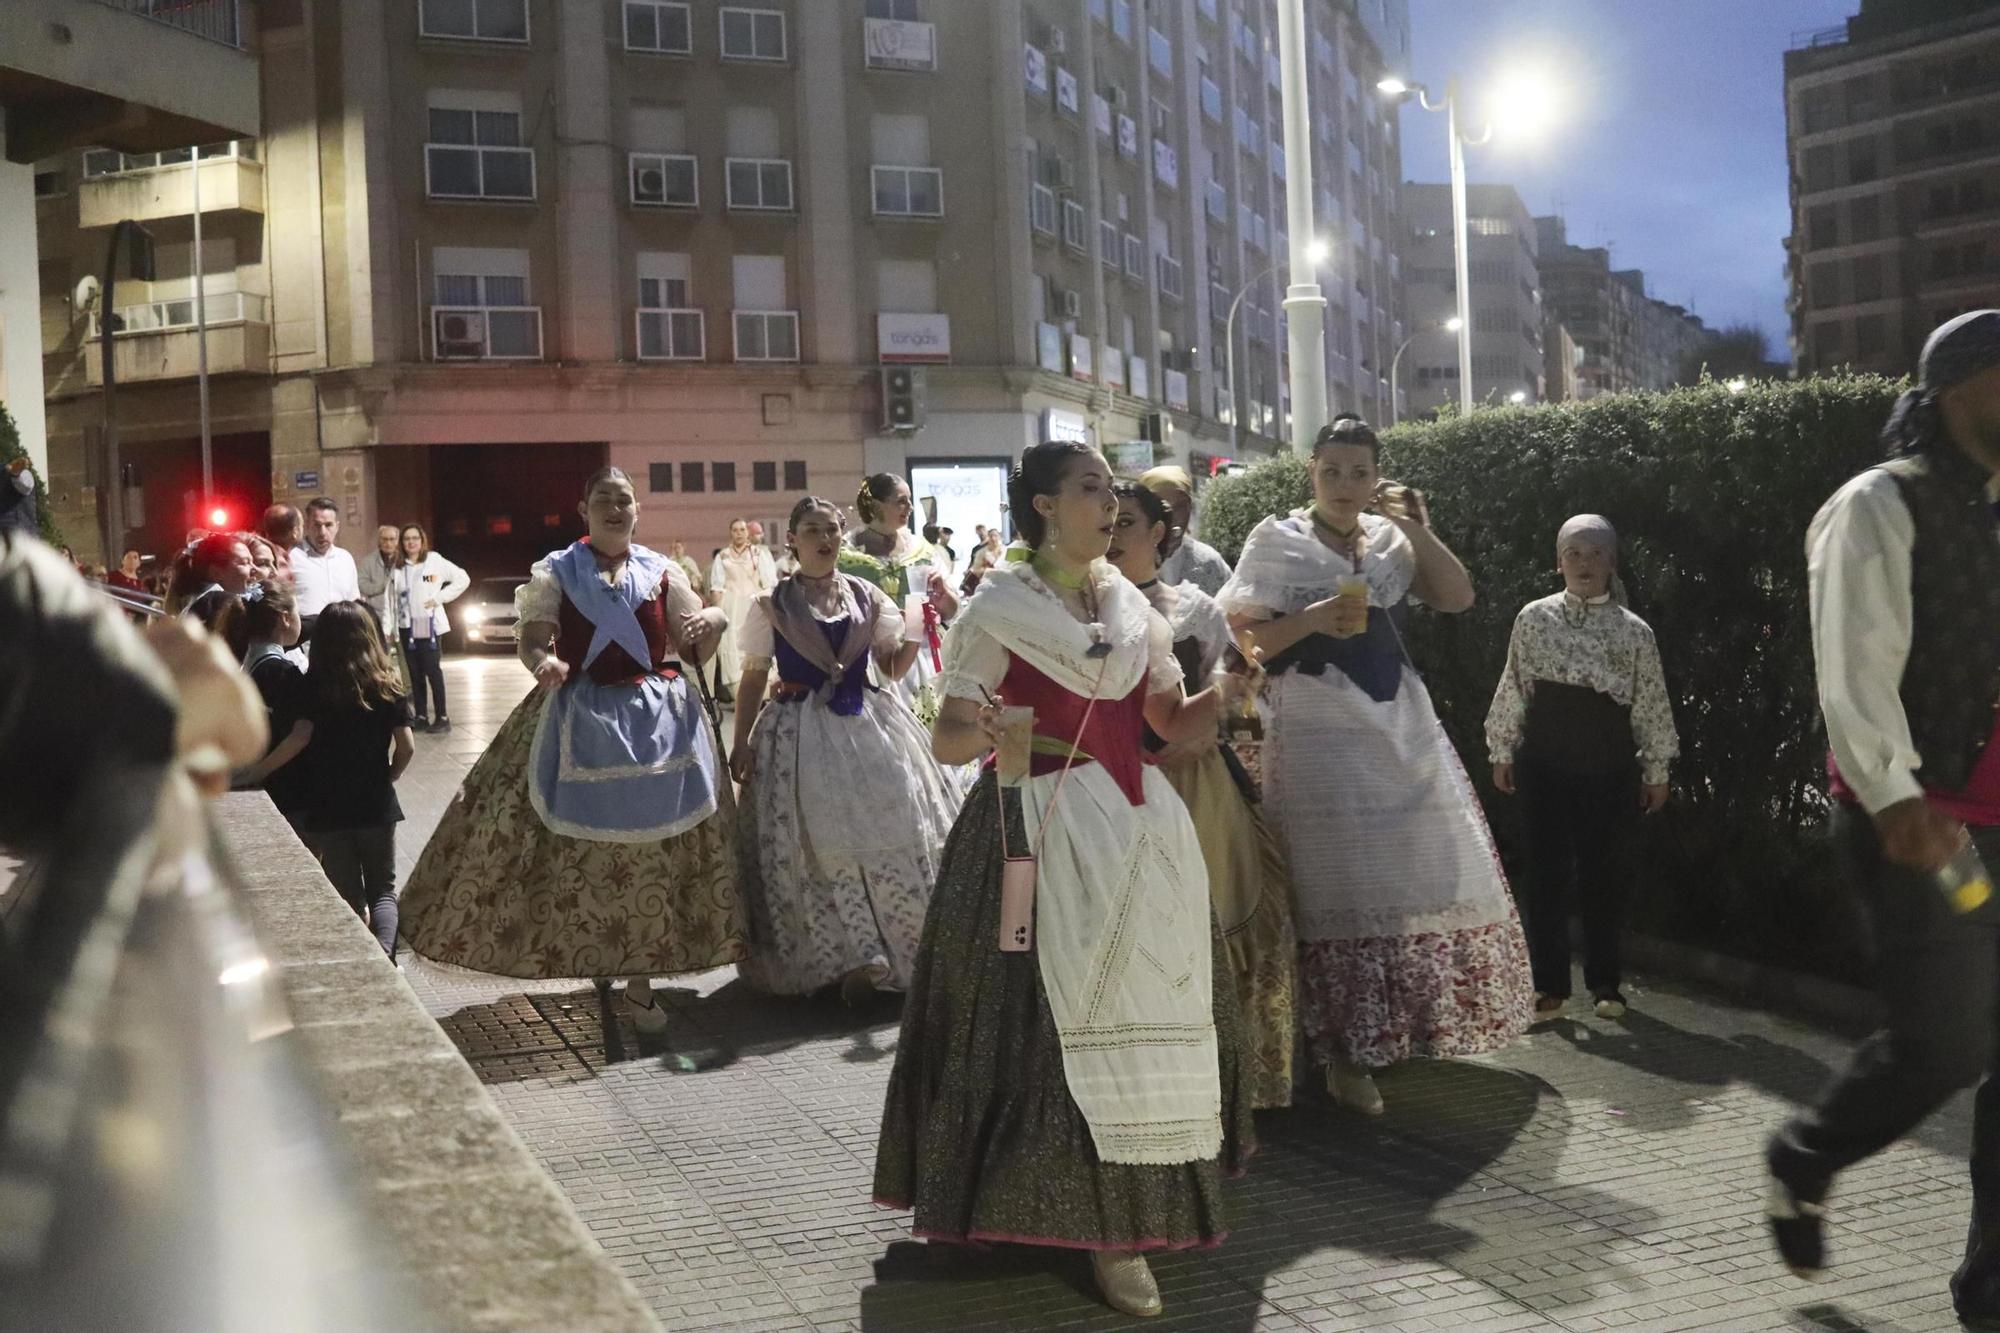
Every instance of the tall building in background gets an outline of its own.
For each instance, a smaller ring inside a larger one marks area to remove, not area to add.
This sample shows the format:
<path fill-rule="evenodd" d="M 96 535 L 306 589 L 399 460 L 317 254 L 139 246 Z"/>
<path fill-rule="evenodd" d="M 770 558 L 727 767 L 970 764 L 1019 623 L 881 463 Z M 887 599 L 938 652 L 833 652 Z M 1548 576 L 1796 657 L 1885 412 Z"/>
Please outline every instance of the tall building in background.
<path fill-rule="evenodd" d="M 1536 217 L 1539 240 L 1538 261 L 1543 289 L 1546 340 L 1559 343 L 1554 327 L 1560 325 L 1575 346 L 1575 397 L 1588 398 L 1612 392 L 1666 389 L 1686 379 L 1691 359 L 1713 334 L 1700 319 L 1681 307 L 1647 296 L 1644 272 L 1636 269 L 1613 270 L 1608 249 L 1570 245 L 1561 216 Z"/>
<path fill-rule="evenodd" d="M 1788 241 L 1793 360 L 1802 373 L 1847 366 L 1899 375 L 1913 367 L 1924 338 L 1934 326 L 1965 310 L 2000 305 L 2000 4 L 1993 0 L 1863 0 L 1859 14 L 1843 26 L 1812 35 L 1785 57 L 1785 90 L 1793 220 Z"/>
<path fill-rule="evenodd" d="M 1539 229 L 1513 186 L 1475 183 L 1467 188 L 1473 401 L 1481 405 L 1506 402 L 1519 392 L 1530 402 L 1544 399 L 1543 301 L 1537 255 Z M 1403 197 L 1410 230 L 1404 253 L 1411 340 L 1400 365 L 1399 381 L 1411 415 L 1425 415 L 1460 401 L 1457 337 L 1443 326 L 1457 311 L 1451 192 L 1449 185 L 1405 183 Z"/>
<path fill-rule="evenodd" d="M 1006 461 L 1048 434 L 1091 438 L 1132 468 L 1167 452 L 1195 463 L 1274 450 L 1285 429 L 1284 182 L 1275 14 L 1268 0 L 751 0 L 275 0 L 244 8 L 244 44 L 263 57 L 262 133 L 208 144 L 200 153 L 59 152 L 36 164 L 41 313 L 57 508 L 78 533 L 102 371 L 68 295 L 120 218 L 144 222 L 159 243 L 156 279 L 118 294 L 119 412 L 134 474 L 134 535 L 164 554 L 199 520 L 192 293 L 204 292 L 218 491 L 233 514 L 324 492 L 344 507 L 349 544 L 367 546 L 377 521 L 423 520 L 441 548 L 479 572 L 509 572 L 575 533 L 574 492 L 607 460 L 638 480 L 647 541 L 681 537 L 704 554 L 739 514 L 774 525 L 808 490 L 845 500 L 868 471 L 905 471 L 955 528 L 999 518 Z M 1328 360 L 1333 409 L 1385 415 L 1388 359 L 1404 333 L 1398 239 L 1400 140 L 1372 85 L 1409 46 L 1403 0 L 1309 0 L 1307 29 L 1318 215 L 1330 246 Z M 919 365 L 925 380 L 897 403 L 922 429 L 888 426 L 882 368 Z M 1225 384 L 1224 317 L 1239 290 L 1237 384 Z M 196 170 L 204 225 L 199 279 L 191 239 Z"/>

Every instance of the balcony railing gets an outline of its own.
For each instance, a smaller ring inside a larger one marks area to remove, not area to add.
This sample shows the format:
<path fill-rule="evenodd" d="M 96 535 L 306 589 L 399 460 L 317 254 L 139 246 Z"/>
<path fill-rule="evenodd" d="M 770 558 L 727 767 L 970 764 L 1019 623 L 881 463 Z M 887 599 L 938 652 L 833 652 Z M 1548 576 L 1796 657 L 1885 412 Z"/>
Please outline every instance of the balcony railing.
<path fill-rule="evenodd" d="M 1047 237 L 1055 237 L 1057 230 L 1057 197 L 1051 188 L 1042 184 L 1033 184 L 1030 191 L 1030 212 L 1031 230 Z"/>
<path fill-rule="evenodd" d="M 431 198 L 533 201 L 537 196 L 535 150 L 527 147 L 427 143 L 426 147 L 426 191 Z"/>
<path fill-rule="evenodd" d="M 435 306 L 431 308 L 435 360 L 539 360 L 542 356 L 541 313 L 539 307 L 517 306 Z"/>
<path fill-rule="evenodd" d="M 680 307 L 639 308 L 636 313 L 636 335 L 639 358 L 646 360 L 705 360 L 705 316 L 700 309 Z"/>
<path fill-rule="evenodd" d="M 192 329 L 196 327 L 196 300 L 191 295 L 182 298 L 118 307 L 114 314 L 114 338 Z M 245 322 L 265 322 L 265 297 L 238 291 L 208 292 L 204 300 L 206 325 L 213 326 Z M 89 322 L 90 337 L 101 337 L 101 326 L 97 312 L 93 311 Z"/>
<path fill-rule="evenodd" d="M 733 313 L 734 359 L 740 362 L 796 362 L 800 360 L 799 341 L 799 317 L 797 311 L 737 311 Z"/>
<path fill-rule="evenodd" d="M 1123 269 L 1127 277 L 1140 282 L 1144 277 L 1144 247 L 1139 237 L 1127 232 L 1122 238 L 1123 260 Z"/>
<path fill-rule="evenodd" d="M 1101 259 L 1103 266 L 1115 273 L 1119 271 L 1121 251 L 1120 233 L 1116 224 L 1106 218 L 1099 223 Z"/>
<path fill-rule="evenodd" d="M 183 147 L 151 153 L 134 154 L 105 149 L 91 149 L 84 152 L 82 175 L 86 179 L 184 166 L 193 161 L 196 149 Z M 198 151 L 202 160 L 235 159 L 256 160 L 256 140 L 236 140 L 201 146 Z"/>
<path fill-rule="evenodd" d="M 1155 255 L 1159 288 L 1162 295 L 1175 301 L 1180 301 L 1184 295 L 1182 266 L 1179 261 L 1165 254 Z"/>
<path fill-rule="evenodd" d="M 207 40 L 234 47 L 242 46 L 242 30 L 239 0 L 97 0 L 109 7 L 136 14 Z"/>

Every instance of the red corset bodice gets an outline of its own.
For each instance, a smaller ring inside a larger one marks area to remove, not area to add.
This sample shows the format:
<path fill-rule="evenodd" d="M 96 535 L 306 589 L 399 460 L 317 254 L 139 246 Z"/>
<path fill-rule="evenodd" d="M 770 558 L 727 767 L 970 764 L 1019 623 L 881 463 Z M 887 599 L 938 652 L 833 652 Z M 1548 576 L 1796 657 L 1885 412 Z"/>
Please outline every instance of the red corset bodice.
<path fill-rule="evenodd" d="M 1092 761 L 1103 767 L 1133 806 L 1144 804 L 1143 717 L 1146 683 L 1143 679 L 1122 699 L 1100 698 L 1089 711 L 1088 728 L 1078 733 L 1089 701 L 1059 685 L 1018 656 L 1010 653 L 1008 671 L 1000 688 L 1003 703 L 1034 708 L 1034 728 L 1037 738 L 1049 738 L 1081 750 L 1089 759 L 1077 758 L 1076 765 Z M 1060 772 L 1066 762 L 1062 754 L 1033 754 L 1030 773 L 1035 776 Z"/>
<path fill-rule="evenodd" d="M 634 662 L 629 653 L 615 642 L 607 644 L 585 674 L 598 685 L 631 684 L 660 670 L 665 663 L 676 658 L 667 634 L 663 598 L 655 597 L 642 604 L 635 613 L 650 650 L 652 661 L 644 665 Z M 596 632 L 595 627 L 571 602 L 565 593 L 560 606 L 556 655 L 574 670 L 582 665 Z"/>

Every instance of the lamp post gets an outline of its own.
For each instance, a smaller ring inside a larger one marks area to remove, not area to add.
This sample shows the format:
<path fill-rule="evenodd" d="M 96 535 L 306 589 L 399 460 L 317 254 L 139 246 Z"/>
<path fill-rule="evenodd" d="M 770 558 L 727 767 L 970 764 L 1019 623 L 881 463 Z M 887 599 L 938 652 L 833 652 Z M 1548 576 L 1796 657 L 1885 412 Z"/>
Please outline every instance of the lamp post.
<path fill-rule="evenodd" d="M 1433 330 L 1426 328 L 1417 330 L 1405 338 L 1392 357 L 1390 380 L 1389 426 L 1394 426 L 1399 419 L 1398 369 L 1401 356 L 1417 338 Z M 1460 316 L 1453 316 L 1435 328 L 1454 333 L 1464 326 Z"/>
<path fill-rule="evenodd" d="M 1329 413 L 1325 353 L 1325 298 L 1318 283 L 1315 245 L 1323 258 L 1326 249 L 1314 238 L 1313 143 L 1309 108 L 1306 24 L 1303 0 L 1277 0 L 1277 20 L 1285 160 L 1290 276 L 1283 307 L 1287 316 L 1292 449 L 1307 454 Z"/>
<path fill-rule="evenodd" d="M 1376 90 L 1394 99 L 1414 98 L 1425 111 L 1445 111 L 1448 123 L 1450 178 L 1452 200 L 1459 371 L 1461 412 L 1469 415 L 1473 407 L 1473 393 L 1469 288 L 1469 255 L 1464 147 L 1480 147 L 1492 137 L 1492 127 L 1487 124 L 1475 138 L 1463 135 L 1459 127 L 1457 77 L 1448 80 L 1443 100 L 1433 105 L 1424 86 L 1392 77 L 1379 81 Z"/>
<path fill-rule="evenodd" d="M 115 298 L 119 255 L 128 247 L 135 278 L 150 282 L 153 276 L 152 234 L 137 222 L 127 219 L 115 224 L 110 238 L 99 307 L 103 421 L 101 432 L 103 466 L 100 470 L 99 518 L 101 538 L 108 562 L 110 554 L 122 551 L 125 534 L 124 480 L 115 406 L 117 382 L 113 339 L 119 323 Z"/>
<path fill-rule="evenodd" d="M 1237 313 L 1244 298 L 1250 290 L 1287 266 L 1288 258 L 1276 261 L 1257 273 L 1237 289 L 1228 308 L 1225 322 L 1226 366 L 1227 391 L 1230 405 L 1230 441 L 1232 458 L 1238 453 L 1240 446 L 1240 407 L 1237 394 L 1235 327 Z M 1304 247 L 1304 258 L 1315 268 L 1327 258 L 1330 248 L 1322 239 L 1310 238 Z M 1294 423 L 1299 421 L 1299 404 L 1295 396 L 1293 403 Z M 1322 390 L 1324 385 L 1324 373 L 1322 369 Z"/>

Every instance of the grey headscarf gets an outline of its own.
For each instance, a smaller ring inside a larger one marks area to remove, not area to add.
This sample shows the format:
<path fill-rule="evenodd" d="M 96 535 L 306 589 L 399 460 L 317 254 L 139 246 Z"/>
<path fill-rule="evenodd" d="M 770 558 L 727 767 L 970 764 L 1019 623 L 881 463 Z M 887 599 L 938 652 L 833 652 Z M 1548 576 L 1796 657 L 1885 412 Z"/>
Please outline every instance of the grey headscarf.
<path fill-rule="evenodd" d="M 1568 519 L 1559 530 L 1556 546 L 1558 564 L 1564 548 L 1573 542 L 1597 546 L 1607 551 L 1614 562 L 1607 589 L 1613 603 L 1622 606 L 1627 604 L 1626 591 L 1616 569 L 1619 542 L 1616 530 L 1607 518 L 1596 514 L 1579 514 Z"/>
<path fill-rule="evenodd" d="M 1986 309 L 1963 313 L 1935 329 L 1925 343 L 1919 359 L 1917 387 L 1901 395 L 1883 431 L 1883 441 L 1892 454 L 1910 454 L 1939 441 L 1943 429 L 1936 401 L 1943 392 L 2000 364 L 2000 310 Z"/>

